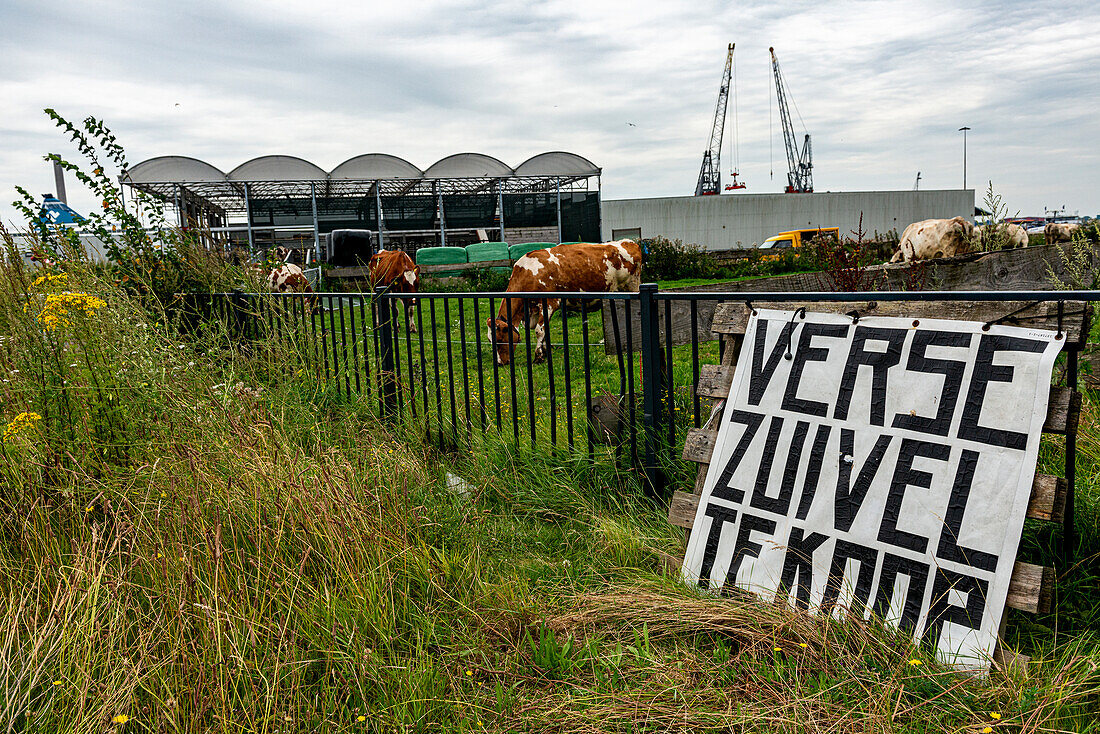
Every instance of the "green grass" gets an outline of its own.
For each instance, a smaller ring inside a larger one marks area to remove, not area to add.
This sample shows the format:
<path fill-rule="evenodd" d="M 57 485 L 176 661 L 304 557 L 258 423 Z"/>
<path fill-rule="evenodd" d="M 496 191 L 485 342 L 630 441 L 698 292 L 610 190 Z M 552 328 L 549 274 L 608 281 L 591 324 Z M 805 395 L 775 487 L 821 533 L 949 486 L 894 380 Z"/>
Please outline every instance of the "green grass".
<path fill-rule="evenodd" d="M 664 520 L 665 508 L 644 498 L 635 476 L 613 461 L 589 461 L 584 452 L 517 450 L 508 431 L 472 432 L 469 446 L 425 443 L 422 423 L 380 423 L 373 393 L 345 390 L 344 375 L 326 377 L 307 338 L 267 339 L 237 350 L 217 323 L 182 335 L 101 276 L 73 265 L 68 287 L 104 297 L 106 308 L 47 333 L 35 319 L 41 298 L 24 270 L 0 268 L 0 383 L 5 423 L 22 411 L 38 411 L 42 420 L 4 439 L 0 479 L 0 723 L 13 731 L 473 731 L 633 732 L 642 731 L 935 731 L 1098 730 L 1100 642 L 1096 603 L 1100 437 L 1096 406 L 1089 400 L 1080 443 L 1079 564 L 1062 572 L 1063 591 L 1052 616 L 1012 616 L 1005 635 L 1037 657 L 1028 672 L 994 673 L 987 681 L 953 673 L 876 624 L 816 619 L 745 597 L 710 598 L 680 584 L 664 563 L 682 550 L 683 535 Z M 535 367 L 531 385 L 517 369 L 517 399 L 547 391 L 547 367 Z M 1056 538 L 1029 526 L 1024 552 L 1045 557 Z M 615 391 L 618 367 L 606 357 L 592 369 L 594 383 Z M 539 436 L 546 436 L 547 402 L 536 401 Z M 1044 444 L 1044 467 L 1058 462 L 1057 441 Z M 462 492 L 447 487 L 448 472 L 468 480 Z M 678 386 L 690 360 L 675 352 Z M 597 314 L 590 315 L 590 337 L 600 333 Z M 434 359 L 428 365 L 437 375 L 446 362 Z"/>

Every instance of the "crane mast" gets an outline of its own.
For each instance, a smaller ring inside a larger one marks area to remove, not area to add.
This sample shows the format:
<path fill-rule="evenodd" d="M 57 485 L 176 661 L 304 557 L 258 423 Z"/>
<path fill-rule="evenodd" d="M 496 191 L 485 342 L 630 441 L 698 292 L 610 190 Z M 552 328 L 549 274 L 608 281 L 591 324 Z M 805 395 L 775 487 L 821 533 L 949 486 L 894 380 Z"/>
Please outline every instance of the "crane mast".
<path fill-rule="evenodd" d="M 728 44 L 728 52 L 718 98 L 708 147 L 704 154 L 695 193 L 696 196 L 719 194 L 721 189 L 720 154 L 726 115 L 735 43 Z"/>
<path fill-rule="evenodd" d="M 813 193 L 811 137 L 806 133 L 801 150 L 799 150 L 787 102 L 786 86 L 782 77 L 777 59 L 773 48 L 769 48 L 776 87 L 778 107 L 788 162 L 788 183 L 785 193 Z"/>

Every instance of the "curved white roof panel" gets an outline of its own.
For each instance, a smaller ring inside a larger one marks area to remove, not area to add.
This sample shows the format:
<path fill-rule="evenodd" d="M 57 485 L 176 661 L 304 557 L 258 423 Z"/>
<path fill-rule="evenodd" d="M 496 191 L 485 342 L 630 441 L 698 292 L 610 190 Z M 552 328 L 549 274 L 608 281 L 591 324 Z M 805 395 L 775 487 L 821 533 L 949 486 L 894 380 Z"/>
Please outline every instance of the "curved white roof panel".
<path fill-rule="evenodd" d="M 330 174 L 330 179 L 359 179 L 366 180 L 392 178 L 405 179 L 419 178 L 424 174 L 419 168 L 406 160 L 392 155 L 380 153 L 371 153 L 354 157 L 345 161 L 332 170 Z"/>
<path fill-rule="evenodd" d="M 127 181 L 134 183 L 165 182 L 183 183 L 192 182 L 219 182 L 227 180 L 226 174 L 215 167 L 198 159 L 184 156 L 159 156 L 139 163 L 128 169 L 125 174 Z"/>
<path fill-rule="evenodd" d="M 592 176 L 600 174 L 601 169 L 584 157 L 575 154 L 562 151 L 552 151 L 533 156 L 515 168 L 516 176 L 529 176 L 533 177 L 550 176 Z"/>
<path fill-rule="evenodd" d="M 298 157 L 281 155 L 270 155 L 252 159 L 238 166 L 228 174 L 228 179 L 236 181 L 314 181 L 327 179 L 327 173 L 316 165 Z"/>
<path fill-rule="evenodd" d="M 440 178 L 510 177 L 514 175 L 513 169 L 501 161 L 488 155 L 476 153 L 461 153 L 446 157 L 437 162 L 424 171 L 424 179 Z"/>

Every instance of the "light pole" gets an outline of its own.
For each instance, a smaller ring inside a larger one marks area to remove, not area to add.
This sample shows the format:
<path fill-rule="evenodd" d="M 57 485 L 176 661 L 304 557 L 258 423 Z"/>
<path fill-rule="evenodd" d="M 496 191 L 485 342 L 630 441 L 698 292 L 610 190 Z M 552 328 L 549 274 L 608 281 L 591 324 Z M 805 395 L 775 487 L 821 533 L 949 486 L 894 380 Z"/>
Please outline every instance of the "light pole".
<path fill-rule="evenodd" d="M 972 128 L 965 126 L 959 128 L 959 131 L 963 132 L 964 142 L 964 148 L 963 165 L 964 163 L 963 189 L 966 190 L 967 166 L 967 132 Z"/>

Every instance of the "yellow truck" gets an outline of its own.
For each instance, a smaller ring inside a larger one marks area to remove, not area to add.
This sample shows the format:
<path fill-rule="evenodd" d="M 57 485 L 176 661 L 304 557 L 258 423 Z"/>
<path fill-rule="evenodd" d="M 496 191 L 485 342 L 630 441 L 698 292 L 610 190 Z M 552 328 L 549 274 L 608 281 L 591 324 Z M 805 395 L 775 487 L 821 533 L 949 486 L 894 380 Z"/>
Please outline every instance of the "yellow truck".
<path fill-rule="evenodd" d="M 765 240 L 758 249 L 771 249 L 776 250 L 790 248 L 797 248 L 817 237 L 825 238 L 832 244 L 839 244 L 839 228 L 834 227 L 830 228 L 819 228 L 795 230 L 782 232 Z"/>

